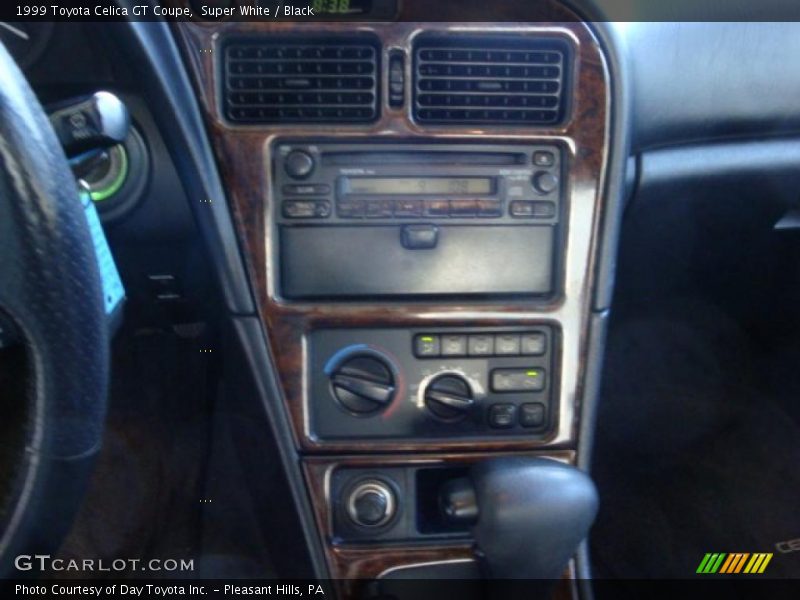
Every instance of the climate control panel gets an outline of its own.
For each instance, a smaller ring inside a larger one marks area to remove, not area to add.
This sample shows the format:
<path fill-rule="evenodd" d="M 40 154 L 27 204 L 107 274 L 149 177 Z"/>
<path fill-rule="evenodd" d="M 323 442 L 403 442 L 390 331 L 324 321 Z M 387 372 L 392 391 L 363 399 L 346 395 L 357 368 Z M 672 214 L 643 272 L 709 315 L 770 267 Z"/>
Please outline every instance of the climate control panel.
<path fill-rule="evenodd" d="M 554 393 L 558 379 L 555 369 L 558 344 L 557 330 L 549 325 L 527 327 L 481 328 L 433 328 L 426 331 L 398 329 L 331 329 L 312 332 L 309 341 L 310 363 L 307 402 L 310 435 L 319 440 L 364 440 L 379 439 L 408 440 L 511 437 L 542 438 L 555 428 L 558 416 Z"/>

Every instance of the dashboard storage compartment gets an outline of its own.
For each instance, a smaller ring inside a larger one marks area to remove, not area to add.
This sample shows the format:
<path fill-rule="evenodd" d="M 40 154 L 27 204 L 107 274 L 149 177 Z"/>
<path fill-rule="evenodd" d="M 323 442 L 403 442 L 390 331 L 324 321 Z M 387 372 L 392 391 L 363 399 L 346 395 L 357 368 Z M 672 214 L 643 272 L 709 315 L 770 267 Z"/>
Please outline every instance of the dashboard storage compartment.
<path fill-rule="evenodd" d="M 345 299 L 420 296 L 446 297 L 472 295 L 477 296 L 550 295 L 554 288 L 554 226 L 439 225 L 437 239 L 434 247 L 410 248 L 404 244 L 403 226 L 285 226 L 280 228 L 281 294 L 291 299 Z"/>

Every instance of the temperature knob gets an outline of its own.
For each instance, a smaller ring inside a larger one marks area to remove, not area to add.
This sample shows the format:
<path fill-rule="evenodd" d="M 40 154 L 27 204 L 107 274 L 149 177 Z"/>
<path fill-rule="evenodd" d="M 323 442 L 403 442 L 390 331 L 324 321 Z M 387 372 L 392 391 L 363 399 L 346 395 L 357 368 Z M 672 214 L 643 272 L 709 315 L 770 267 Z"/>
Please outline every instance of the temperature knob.
<path fill-rule="evenodd" d="M 424 398 L 427 409 L 440 419 L 448 421 L 457 421 L 463 419 L 472 409 L 475 403 L 470 385 L 465 378 L 457 374 L 447 373 L 434 378 L 425 389 Z"/>
<path fill-rule="evenodd" d="M 395 381 L 390 367 L 383 359 L 373 356 L 356 356 L 345 361 L 332 373 L 331 378 L 333 393 L 342 406 L 352 413 L 364 416 L 379 412 L 391 403 L 395 393 Z"/>

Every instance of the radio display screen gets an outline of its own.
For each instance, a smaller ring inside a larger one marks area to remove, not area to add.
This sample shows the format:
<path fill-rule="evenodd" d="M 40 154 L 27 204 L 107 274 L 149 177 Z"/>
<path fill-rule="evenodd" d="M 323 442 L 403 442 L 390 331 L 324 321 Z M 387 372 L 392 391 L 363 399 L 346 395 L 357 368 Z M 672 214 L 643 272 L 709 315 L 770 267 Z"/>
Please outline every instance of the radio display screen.
<path fill-rule="evenodd" d="M 356 195 L 489 195 L 494 193 L 494 179 L 489 177 L 359 177 L 357 178 L 348 178 L 346 188 L 349 194 Z"/>

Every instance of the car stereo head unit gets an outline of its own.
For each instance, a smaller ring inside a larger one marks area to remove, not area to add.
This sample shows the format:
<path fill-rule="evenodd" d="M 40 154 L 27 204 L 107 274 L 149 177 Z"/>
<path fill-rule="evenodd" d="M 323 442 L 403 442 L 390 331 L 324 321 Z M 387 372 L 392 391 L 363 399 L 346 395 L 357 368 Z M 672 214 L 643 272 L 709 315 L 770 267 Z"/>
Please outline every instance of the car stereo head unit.
<path fill-rule="evenodd" d="M 562 152 L 556 145 L 410 144 L 278 142 L 273 148 L 272 174 L 275 224 L 279 227 L 282 292 L 288 298 L 442 295 L 498 295 L 521 294 L 544 295 L 552 294 L 558 227 L 562 217 Z"/>
<path fill-rule="evenodd" d="M 329 224 L 366 221 L 370 223 L 427 220 L 444 220 L 451 224 L 460 219 L 468 219 L 467 224 L 475 224 L 475 219 L 491 224 L 514 223 L 556 224 L 560 211 L 560 154 L 556 146 L 386 145 L 296 144 L 278 144 L 274 168 L 275 196 L 278 200 L 278 221 L 284 223 L 307 221 Z"/>

